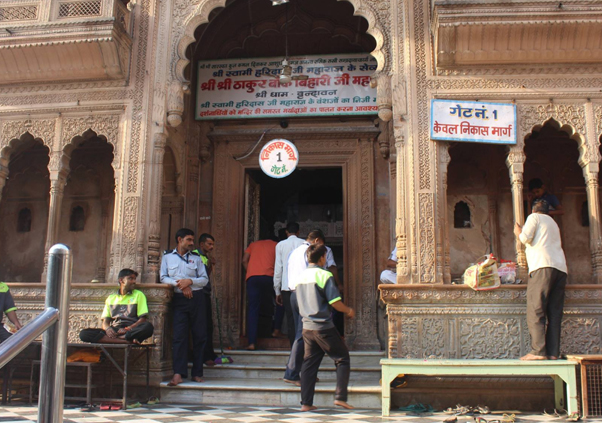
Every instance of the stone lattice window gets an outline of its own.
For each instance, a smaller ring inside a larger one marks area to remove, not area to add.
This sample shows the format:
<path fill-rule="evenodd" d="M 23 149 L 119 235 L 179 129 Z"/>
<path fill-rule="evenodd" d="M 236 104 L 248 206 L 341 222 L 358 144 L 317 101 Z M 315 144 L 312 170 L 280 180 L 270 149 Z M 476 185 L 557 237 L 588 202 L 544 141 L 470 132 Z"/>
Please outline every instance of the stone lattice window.
<path fill-rule="evenodd" d="M 79 206 L 74 206 L 71 212 L 69 230 L 73 232 L 83 231 L 85 227 L 85 213 L 83 207 Z"/>
<path fill-rule="evenodd" d="M 31 231 L 32 215 L 30 208 L 22 208 L 19 212 L 18 217 L 17 228 L 17 232 L 22 233 Z"/>
<path fill-rule="evenodd" d="M 454 208 L 454 228 L 468 228 L 472 227 L 471 216 L 470 208 L 467 203 L 463 201 L 459 201 Z"/>

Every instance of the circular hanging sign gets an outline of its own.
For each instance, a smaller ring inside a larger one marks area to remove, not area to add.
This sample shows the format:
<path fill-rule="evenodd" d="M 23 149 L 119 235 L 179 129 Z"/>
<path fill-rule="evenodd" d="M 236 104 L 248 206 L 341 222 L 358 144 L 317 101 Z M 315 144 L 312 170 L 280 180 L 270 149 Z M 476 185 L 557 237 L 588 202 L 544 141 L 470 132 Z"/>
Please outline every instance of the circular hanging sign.
<path fill-rule="evenodd" d="M 291 142 L 284 139 L 274 139 L 265 144 L 262 149 L 259 156 L 259 163 L 261 168 L 264 173 L 273 178 L 283 178 L 291 174 L 297 166 L 299 157 L 297 147 Z"/>

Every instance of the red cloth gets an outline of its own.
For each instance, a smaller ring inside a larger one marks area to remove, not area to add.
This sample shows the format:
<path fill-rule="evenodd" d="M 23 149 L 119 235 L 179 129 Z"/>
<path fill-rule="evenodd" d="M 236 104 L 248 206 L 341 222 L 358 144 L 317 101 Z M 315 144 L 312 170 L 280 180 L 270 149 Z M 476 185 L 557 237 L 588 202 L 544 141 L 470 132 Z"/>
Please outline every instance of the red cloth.
<path fill-rule="evenodd" d="M 253 276 L 272 276 L 273 278 L 274 273 L 275 255 L 277 242 L 270 240 L 260 240 L 250 244 L 244 252 L 250 254 L 249 262 L 247 267 L 246 278 L 247 279 Z"/>

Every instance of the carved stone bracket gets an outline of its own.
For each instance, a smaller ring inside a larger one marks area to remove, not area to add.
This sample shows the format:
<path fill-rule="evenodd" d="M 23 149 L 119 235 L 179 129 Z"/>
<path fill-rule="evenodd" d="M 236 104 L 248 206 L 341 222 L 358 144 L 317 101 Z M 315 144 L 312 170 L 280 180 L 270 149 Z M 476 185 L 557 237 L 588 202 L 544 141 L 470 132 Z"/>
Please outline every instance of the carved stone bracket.
<path fill-rule="evenodd" d="M 178 81 L 174 81 L 170 84 L 168 93 L 167 116 L 167 121 L 170 126 L 175 127 L 179 126 L 182 123 L 184 110 L 184 88 L 182 83 Z"/>

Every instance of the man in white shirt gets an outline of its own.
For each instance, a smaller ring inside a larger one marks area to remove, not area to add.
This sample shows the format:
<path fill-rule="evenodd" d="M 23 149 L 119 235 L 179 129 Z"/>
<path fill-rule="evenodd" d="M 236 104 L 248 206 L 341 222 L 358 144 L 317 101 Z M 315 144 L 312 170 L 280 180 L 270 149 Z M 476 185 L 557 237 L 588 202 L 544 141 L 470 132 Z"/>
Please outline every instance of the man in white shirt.
<path fill-rule="evenodd" d="M 290 302 L 291 292 L 288 285 L 288 258 L 292 251 L 304 243 L 303 239 L 298 238 L 299 232 L 299 224 L 295 222 L 289 222 L 286 227 L 286 233 L 287 239 L 279 242 L 276 247 L 276 254 L 274 270 L 274 288 L 276 295 L 276 303 L 284 307 L 287 323 L 287 336 L 292 347 L 294 341 L 296 332 L 294 322 L 293 313 Z"/>
<path fill-rule="evenodd" d="M 566 259 L 562 248 L 559 228 L 553 218 L 548 215 L 550 205 L 544 200 L 536 200 L 533 204 L 533 212 L 527 219 L 523 228 L 516 222 L 513 234 L 526 246 L 526 256 L 529 269 L 529 279 L 527 289 L 527 322 L 531 339 L 531 351 L 520 360 L 528 360 L 558 359 L 560 354 L 560 338 L 567 273 Z"/>
<path fill-rule="evenodd" d="M 387 260 L 387 268 L 381 272 L 380 278 L 380 282 L 384 284 L 393 284 L 397 283 L 397 276 L 396 272 L 397 262 L 397 247 L 395 247 L 391 253 L 391 254 Z"/>

